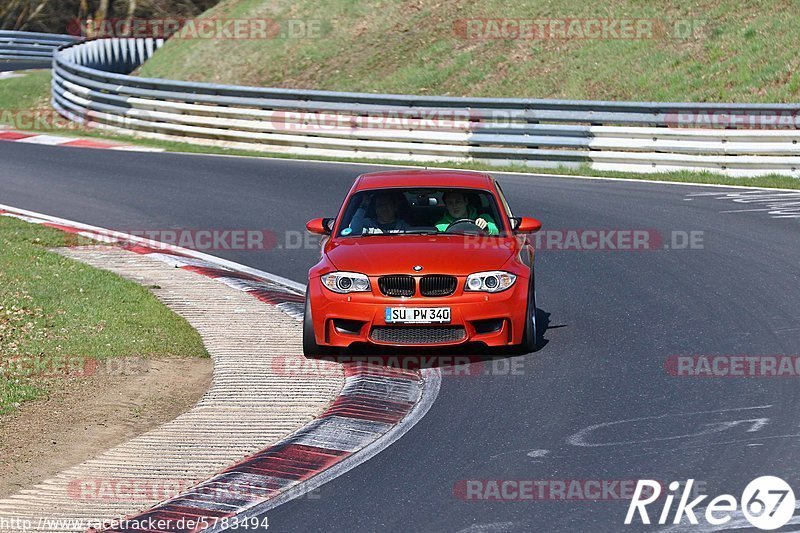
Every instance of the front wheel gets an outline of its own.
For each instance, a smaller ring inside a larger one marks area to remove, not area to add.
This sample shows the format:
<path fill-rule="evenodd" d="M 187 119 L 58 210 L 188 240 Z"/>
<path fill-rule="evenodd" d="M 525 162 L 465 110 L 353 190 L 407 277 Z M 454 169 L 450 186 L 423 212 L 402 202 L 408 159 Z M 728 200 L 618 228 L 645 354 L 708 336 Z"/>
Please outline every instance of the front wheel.
<path fill-rule="evenodd" d="M 303 323 L 303 352 L 306 357 L 318 357 L 335 354 L 336 350 L 331 347 L 319 345 L 316 340 L 313 324 L 310 301 L 309 295 L 307 291 L 305 301 L 305 305 Z"/>
<path fill-rule="evenodd" d="M 535 279 L 532 272 L 530 280 L 530 285 L 525 317 L 526 322 L 522 342 L 519 346 L 520 351 L 524 353 L 535 352 L 538 342 L 538 333 L 536 319 L 536 302 Z"/>

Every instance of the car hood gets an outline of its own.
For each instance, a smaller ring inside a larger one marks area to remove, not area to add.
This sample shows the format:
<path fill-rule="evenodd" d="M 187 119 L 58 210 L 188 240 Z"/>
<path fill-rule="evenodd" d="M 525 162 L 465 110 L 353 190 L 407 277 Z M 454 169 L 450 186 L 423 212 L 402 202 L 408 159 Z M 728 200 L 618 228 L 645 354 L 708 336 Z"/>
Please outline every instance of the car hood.
<path fill-rule="evenodd" d="M 327 243 L 325 252 L 329 260 L 337 270 L 359 272 L 372 276 L 390 274 L 414 274 L 413 266 L 418 265 L 423 267 L 419 274 L 445 273 L 462 276 L 481 271 L 500 269 L 517 251 L 517 244 L 514 238 L 493 237 L 485 238 L 481 237 L 456 235 L 414 236 L 373 236 L 332 240 Z"/>

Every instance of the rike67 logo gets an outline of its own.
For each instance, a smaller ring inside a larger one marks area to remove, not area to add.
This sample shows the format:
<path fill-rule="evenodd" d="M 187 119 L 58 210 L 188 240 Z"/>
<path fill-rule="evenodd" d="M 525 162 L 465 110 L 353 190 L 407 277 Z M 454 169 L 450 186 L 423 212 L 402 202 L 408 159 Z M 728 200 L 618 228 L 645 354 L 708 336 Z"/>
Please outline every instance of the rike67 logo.
<path fill-rule="evenodd" d="M 740 505 L 741 513 L 750 525 L 762 530 L 775 530 L 784 526 L 791 520 L 794 514 L 796 503 L 795 495 L 792 489 L 783 479 L 772 476 L 762 476 L 750 482 L 744 490 L 739 501 L 733 495 L 725 494 L 717 496 L 708 502 L 703 513 L 697 510 L 709 525 L 719 526 L 729 523 L 735 516 L 739 517 L 738 509 Z M 628 525 L 632 524 L 636 515 L 643 524 L 651 524 L 653 520 L 660 525 L 671 523 L 676 525 L 681 523 L 685 517 L 691 525 L 699 524 L 696 509 L 708 496 L 702 495 L 690 501 L 694 480 L 690 479 L 684 484 L 674 481 L 669 484 L 669 491 L 663 499 L 663 506 L 658 514 L 658 508 L 649 510 L 657 513 L 652 519 L 648 513 L 648 506 L 659 500 L 662 495 L 662 484 L 654 480 L 638 480 L 624 523 Z M 676 496 L 680 496 L 673 515 L 672 508 Z M 678 495 L 677 491 L 683 486 L 682 494 Z"/>

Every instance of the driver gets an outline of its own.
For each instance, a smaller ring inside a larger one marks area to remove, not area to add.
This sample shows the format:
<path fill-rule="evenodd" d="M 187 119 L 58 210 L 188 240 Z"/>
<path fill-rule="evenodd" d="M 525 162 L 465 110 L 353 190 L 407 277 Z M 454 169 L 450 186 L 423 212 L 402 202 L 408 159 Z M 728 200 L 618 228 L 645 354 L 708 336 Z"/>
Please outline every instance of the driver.
<path fill-rule="evenodd" d="M 409 229 L 408 224 L 402 219 L 397 216 L 398 211 L 400 204 L 400 197 L 393 193 L 386 192 L 376 194 L 375 199 L 375 218 L 366 217 L 366 212 L 372 198 L 368 196 L 364 199 L 355 213 L 349 226 L 349 233 L 364 234 L 396 233 L 405 231 Z"/>
<path fill-rule="evenodd" d="M 497 226 L 492 217 L 487 214 L 478 214 L 477 209 L 469 205 L 466 195 L 461 191 L 451 191 L 444 192 L 443 199 L 446 207 L 446 211 L 442 219 L 435 224 L 438 231 L 444 231 L 455 221 L 461 219 L 467 219 L 471 220 L 480 228 L 487 231 L 491 235 L 499 235 L 499 231 Z"/>

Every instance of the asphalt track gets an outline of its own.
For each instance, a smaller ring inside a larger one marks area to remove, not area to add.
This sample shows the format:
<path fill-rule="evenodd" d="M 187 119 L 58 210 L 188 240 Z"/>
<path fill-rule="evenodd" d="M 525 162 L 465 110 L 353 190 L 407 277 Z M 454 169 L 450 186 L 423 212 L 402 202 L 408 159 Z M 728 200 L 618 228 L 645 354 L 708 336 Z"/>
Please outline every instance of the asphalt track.
<path fill-rule="evenodd" d="M 49 68 L 49 62 L 43 61 L 19 61 L 15 60 L 11 61 L 0 60 L 0 72 L 7 71 L 34 69 Z"/>
<path fill-rule="evenodd" d="M 762 211 L 740 211 L 749 205 L 689 194 L 726 190 L 677 185 L 506 175 L 499 178 L 515 213 L 539 217 L 547 229 L 648 229 L 664 236 L 667 245 L 672 231 L 703 231 L 703 249 L 576 251 L 541 250 L 536 254 L 539 315 L 549 319 L 544 345 L 538 352 L 494 363 L 495 375 L 473 377 L 443 375 L 441 393 L 426 417 L 387 450 L 312 494 L 269 512 L 270 531 L 613 531 L 641 529 L 622 525 L 628 505 L 626 501 L 462 501 L 452 491 L 459 480 L 624 480 L 651 478 L 665 481 L 695 479 L 704 482 L 707 494 L 740 493 L 749 480 L 766 473 L 782 477 L 797 489 L 800 479 L 798 440 L 800 433 L 800 397 L 797 378 L 693 378 L 668 375 L 664 360 L 675 354 L 797 355 L 800 342 L 800 218 L 777 219 Z M 373 167 L 297 161 L 118 152 L 0 143 L 0 203 L 119 230 L 186 228 L 267 229 L 295 241 L 310 217 L 334 215 L 353 178 Z M 214 251 L 218 255 L 301 282 L 320 252 L 314 247 L 285 248 L 268 251 Z M 514 376 L 504 372 L 514 363 Z"/>

